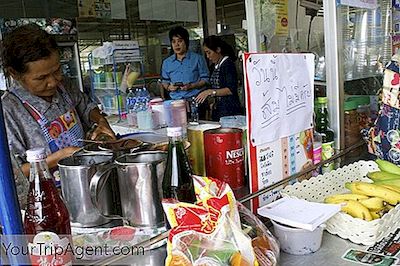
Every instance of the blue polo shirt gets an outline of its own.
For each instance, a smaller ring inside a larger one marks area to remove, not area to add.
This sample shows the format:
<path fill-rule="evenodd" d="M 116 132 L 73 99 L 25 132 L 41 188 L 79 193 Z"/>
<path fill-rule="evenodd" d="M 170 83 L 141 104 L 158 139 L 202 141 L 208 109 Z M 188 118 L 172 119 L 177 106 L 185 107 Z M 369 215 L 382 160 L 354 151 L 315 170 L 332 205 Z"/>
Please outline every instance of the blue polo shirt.
<path fill-rule="evenodd" d="M 201 80 L 209 81 L 209 76 L 208 69 L 204 57 L 198 54 L 191 51 L 188 51 L 182 61 L 179 61 L 174 54 L 167 58 L 163 61 L 161 74 L 163 83 L 174 83 L 181 82 L 184 84 L 193 83 L 197 82 Z M 198 94 L 202 89 L 194 89 L 187 91 L 178 90 L 170 93 L 170 97 L 173 99 L 182 99 L 189 98 Z"/>

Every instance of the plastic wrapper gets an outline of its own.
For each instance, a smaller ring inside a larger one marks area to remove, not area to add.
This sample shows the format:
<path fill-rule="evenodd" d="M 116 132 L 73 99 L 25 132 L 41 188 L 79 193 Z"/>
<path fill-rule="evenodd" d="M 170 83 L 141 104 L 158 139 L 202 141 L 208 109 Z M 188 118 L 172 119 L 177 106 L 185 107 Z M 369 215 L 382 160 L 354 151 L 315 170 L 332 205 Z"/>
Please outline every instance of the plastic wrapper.
<path fill-rule="evenodd" d="M 276 238 L 272 235 L 268 229 L 252 212 L 240 203 L 238 203 L 238 209 L 239 211 L 242 229 L 252 240 L 252 246 L 254 251 L 256 255 L 257 260 L 260 266 L 268 266 L 277 265 L 278 257 L 279 259 L 280 249 L 279 244 Z"/>
<path fill-rule="evenodd" d="M 198 200 L 196 204 L 177 202 L 163 201 L 163 206 L 172 229 L 168 237 L 167 248 L 168 254 L 165 265 L 171 266 L 228 265 L 276 265 L 279 254 L 279 247 L 275 239 L 264 225 L 246 208 L 236 202 L 232 191 L 227 184 L 212 178 L 194 177 L 195 190 Z M 245 222 L 241 224 L 239 216 L 240 211 Z"/>

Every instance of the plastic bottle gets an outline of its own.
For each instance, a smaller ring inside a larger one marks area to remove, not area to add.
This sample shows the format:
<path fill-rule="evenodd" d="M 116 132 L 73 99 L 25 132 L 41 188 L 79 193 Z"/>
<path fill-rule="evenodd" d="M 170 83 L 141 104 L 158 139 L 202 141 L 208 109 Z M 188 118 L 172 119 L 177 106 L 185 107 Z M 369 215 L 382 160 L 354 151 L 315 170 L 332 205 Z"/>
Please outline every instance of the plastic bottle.
<path fill-rule="evenodd" d="M 145 88 L 147 87 L 143 87 L 142 89 L 143 105 L 144 103 L 143 110 L 141 111 L 145 111 L 149 109 L 149 103 L 151 99 L 151 97 L 149 91 Z"/>
<path fill-rule="evenodd" d="M 154 126 L 153 121 L 151 108 L 149 106 L 150 98 L 150 94 L 147 89 L 143 86 L 143 88 L 139 89 L 138 90 L 138 99 L 137 116 L 137 120 L 138 128 L 146 130 L 153 129 Z"/>
<path fill-rule="evenodd" d="M 162 184 L 163 198 L 168 199 L 174 199 L 182 202 L 193 203 L 197 200 L 195 194 L 191 167 L 187 156 L 184 149 L 183 138 L 183 132 L 181 127 L 169 127 L 167 130 L 167 134 L 169 138 L 167 163 Z"/>
<path fill-rule="evenodd" d="M 326 160 L 334 155 L 334 131 L 329 128 L 329 117 L 327 105 L 328 101 L 327 97 L 318 97 L 317 99 L 318 107 L 316 113 L 316 131 L 321 134 L 322 138 L 322 160 Z M 334 162 L 325 164 L 322 168 L 322 173 L 328 172 L 334 169 Z"/>
<path fill-rule="evenodd" d="M 44 148 L 35 148 L 27 151 L 27 159 L 30 164 L 30 174 L 29 181 L 30 183 L 24 222 L 25 233 L 28 235 L 28 240 L 31 245 L 36 245 L 36 251 L 41 250 L 37 243 L 42 242 L 41 244 L 47 247 L 49 245 L 53 247 L 63 247 L 65 251 L 70 242 L 71 229 L 68 209 L 59 195 L 48 167 L 46 160 L 47 155 Z M 72 260 L 71 254 L 67 252 L 60 255 L 56 254 L 50 254 L 55 256 L 53 257 L 45 256 L 45 254 L 38 252 L 30 254 L 32 265 L 39 265 L 44 259 L 48 261 L 50 259 L 54 265 L 68 265 Z M 47 249 L 46 255 L 49 255 Z"/>
<path fill-rule="evenodd" d="M 129 89 L 128 93 L 126 97 L 126 108 L 128 124 L 131 126 L 136 126 L 137 124 L 137 118 L 136 109 L 137 99 L 136 92 L 133 88 Z"/>

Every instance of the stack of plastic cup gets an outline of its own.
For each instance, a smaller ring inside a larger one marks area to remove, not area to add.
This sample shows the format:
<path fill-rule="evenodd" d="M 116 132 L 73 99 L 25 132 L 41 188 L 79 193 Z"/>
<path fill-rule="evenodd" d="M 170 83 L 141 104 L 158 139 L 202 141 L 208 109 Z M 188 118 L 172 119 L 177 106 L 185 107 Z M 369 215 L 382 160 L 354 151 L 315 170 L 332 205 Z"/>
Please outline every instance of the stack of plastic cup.
<path fill-rule="evenodd" d="M 165 120 L 168 128 L 169 127 L 181 127 L 184 129 L 184 133 L 186 136 L 187 128 L 187 120 L 186 101 L 184 100 L 172 100 L 168 101 L 164 101 L 164 108 Z"/>

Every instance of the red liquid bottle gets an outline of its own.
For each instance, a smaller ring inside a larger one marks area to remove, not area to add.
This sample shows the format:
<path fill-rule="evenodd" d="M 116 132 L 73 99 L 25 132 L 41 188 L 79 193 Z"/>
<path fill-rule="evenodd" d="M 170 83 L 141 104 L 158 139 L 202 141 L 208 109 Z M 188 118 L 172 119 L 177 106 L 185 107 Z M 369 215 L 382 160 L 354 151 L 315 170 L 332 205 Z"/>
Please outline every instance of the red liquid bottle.
<path fill-rule="evenodd" d="M 24 223 L 25 232 L 28 236 L 29 245 L 36 248 L 30 249 L 31 253 L 30 255 L 32 265 L 68 265 L 72 263 L 72 257 L 70 253 L 72 248 L 71 243 L 71 229 L 69 215 L 68 211 L 56 188 L 53 179 L 46 162 L 46 153 L 44 148 L 36 148 L 27 151 L 27 159 L 30 164 L 30 175 L 29 180 L 30 184 Z M 50 248 L 44 248 L 45 246 Z"/>

